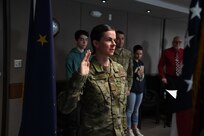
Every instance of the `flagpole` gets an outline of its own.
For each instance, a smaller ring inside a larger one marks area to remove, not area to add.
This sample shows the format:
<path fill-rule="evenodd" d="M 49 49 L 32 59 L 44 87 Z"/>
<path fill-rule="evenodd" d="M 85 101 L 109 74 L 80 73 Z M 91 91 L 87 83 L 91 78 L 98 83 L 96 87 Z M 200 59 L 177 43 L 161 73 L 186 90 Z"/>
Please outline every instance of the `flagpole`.
<path fill-rule="evenodd" d="M 36 0 L 32 0 L 33 4 L 33 20 L 35 17 L 35 12 L 36 4 Z"/>

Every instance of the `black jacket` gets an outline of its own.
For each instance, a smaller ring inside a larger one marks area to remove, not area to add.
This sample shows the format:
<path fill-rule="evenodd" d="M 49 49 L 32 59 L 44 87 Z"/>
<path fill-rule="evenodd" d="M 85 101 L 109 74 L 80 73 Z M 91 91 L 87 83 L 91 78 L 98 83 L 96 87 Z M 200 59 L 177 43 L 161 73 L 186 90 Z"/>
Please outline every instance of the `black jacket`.
<path fill-rule="evenodd" d="M 131 92 L 133 92 L 137 94 L 144 92 L 145 88 L 145 72 L 141 72 L 144 74 L 141 75 L 137 72 L 142 69 L 144 70 L 142 71 L 146 71 L 144 69 L 144 64 L 140 59 L 137 63 L 134 59 L 133 61 L 133 82 L 131 90 Z"/>

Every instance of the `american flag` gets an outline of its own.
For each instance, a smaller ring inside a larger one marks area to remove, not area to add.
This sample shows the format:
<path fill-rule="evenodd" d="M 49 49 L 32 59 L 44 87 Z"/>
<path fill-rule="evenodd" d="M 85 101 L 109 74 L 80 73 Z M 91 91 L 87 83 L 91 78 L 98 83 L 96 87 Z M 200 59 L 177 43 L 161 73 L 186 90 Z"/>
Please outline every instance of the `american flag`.
<path fill-rule="evenodd" d="M 203 4 L 203 0 L 192 0 L 190 5 L 190 9 L 188 21 L 188 26 L 185 38 L 185 43 L 184 56 L 182 74 L 182 83 L 179 88 L 177 96 L 178 100 L 177 101 L 178 103 L 176 115 L 177 124 L 178 136 L 190 136 L 192 135 L 197 136 L 196 132 L 197 133 L 199 131 L 194 128 L 198 125 L 194 117 L 196 117 L 197 113 L 196 108 L 195 108 L 197 104 L 198 96 L 200 90 L 199 88 L 201 84 L 200 82 L 202 67 L 204 47 L 204 42 L 202 42 L 204 39 L 204 33 L 204 29 L 202 32 L 202 30 L 204 26 L 202 23 L 203 9 L 202 11 Z M 193 127 L 192 125 L 193 122 Z"/>

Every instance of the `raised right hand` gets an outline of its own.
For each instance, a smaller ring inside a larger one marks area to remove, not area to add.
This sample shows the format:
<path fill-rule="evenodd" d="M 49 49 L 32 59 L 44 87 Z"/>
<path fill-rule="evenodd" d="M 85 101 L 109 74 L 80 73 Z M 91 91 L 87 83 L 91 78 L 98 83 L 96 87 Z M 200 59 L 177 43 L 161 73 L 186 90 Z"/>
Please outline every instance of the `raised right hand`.
<path fill-rule="evenodd" d="M 84 75 L 88 75 L 90 68 L 90 64 L 89 59 L 91 55 L 91 51 L 89 50 L 87 50 L 87 51 L 84 58 L 83 59 L 81 63 L 80 69 L 79 73 L 84 76 Z"/>

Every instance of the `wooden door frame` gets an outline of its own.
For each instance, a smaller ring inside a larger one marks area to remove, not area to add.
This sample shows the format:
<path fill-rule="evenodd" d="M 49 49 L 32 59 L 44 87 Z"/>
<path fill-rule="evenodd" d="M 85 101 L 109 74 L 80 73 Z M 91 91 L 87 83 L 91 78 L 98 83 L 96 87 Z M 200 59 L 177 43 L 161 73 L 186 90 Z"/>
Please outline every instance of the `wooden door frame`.
<path fill-rule="evenodd" d="M 10 10 L 10 0 L 3 0 L 2 6 L 3 22 L 3 57 L 3 70 L 2 74 L 3 78 L 3 93 L 2 108 L 1 131 L 1 135 L 3 136 L 7 136 L 8 134 L 8 91 L 10 67 L 9 65 L 10 45 Z"/>

